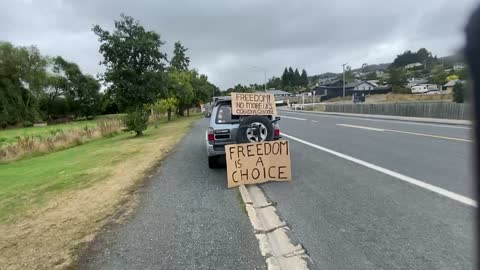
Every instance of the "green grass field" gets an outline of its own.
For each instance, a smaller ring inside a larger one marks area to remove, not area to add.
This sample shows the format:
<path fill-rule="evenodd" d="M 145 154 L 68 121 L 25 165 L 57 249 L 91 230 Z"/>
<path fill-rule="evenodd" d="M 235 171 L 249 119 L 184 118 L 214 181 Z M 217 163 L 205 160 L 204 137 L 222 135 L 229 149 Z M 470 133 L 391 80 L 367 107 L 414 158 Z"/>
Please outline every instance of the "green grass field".
<path fill-rule="evenodd" d="M 192 117 L 186 117 L 167 123 L 163 120 L 156 124 L 157 128 L 151 127 L 146 131 L 144 136 L 136 138 L 130 133 L 122 133 L 114 137 L 98 139 L 82 145 L 40 156 L 17 161 L 0 165 L 0 222 L 6 222 L 14 220 L 31 207 L 46 202 L 53 195 L 61 191 L 82 188 L 108 177 L 114 169 L 116 164 L 126 159 L 139 156 L 154 141 L 170 136 L 181 136 L 187 132 L 192 123 L 201 116 L 196 115 Z M 86 122 L 81 122 L 63 126 L 72 128 L 85 126 Z M 49 131 L 44 129 L 44 134 Z"/>
<path fill-rule="evenodd" d="M 89 120 L 87 121 L 76 121 L 64 124 L 59 124 L 42 127 L 38 127 L 18 128 L 12 129 L 0 130 L 0 146 L 11 143 L 15 143 L 17 141 L 17 137 L 22 136 L 33 136 L 46 137 L 51 136 L 51 134 L 60 129 L 64 131 L 77 128 L 80 129 L 86 127 L 84 126 L 92 127 L 96 126 L 96 120 Z"/>

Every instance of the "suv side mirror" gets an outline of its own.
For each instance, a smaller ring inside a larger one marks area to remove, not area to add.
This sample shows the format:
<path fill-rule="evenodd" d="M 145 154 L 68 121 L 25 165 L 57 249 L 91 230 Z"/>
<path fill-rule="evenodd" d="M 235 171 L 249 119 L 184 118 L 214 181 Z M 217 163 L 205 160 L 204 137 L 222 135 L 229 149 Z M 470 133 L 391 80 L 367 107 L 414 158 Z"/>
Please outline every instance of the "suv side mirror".
<path fill-rule="evenodd" d="M 210 118 L 211 116 L 211 112 L 205 112 L 204 116 L 205 114 L 205 118 Z"/>

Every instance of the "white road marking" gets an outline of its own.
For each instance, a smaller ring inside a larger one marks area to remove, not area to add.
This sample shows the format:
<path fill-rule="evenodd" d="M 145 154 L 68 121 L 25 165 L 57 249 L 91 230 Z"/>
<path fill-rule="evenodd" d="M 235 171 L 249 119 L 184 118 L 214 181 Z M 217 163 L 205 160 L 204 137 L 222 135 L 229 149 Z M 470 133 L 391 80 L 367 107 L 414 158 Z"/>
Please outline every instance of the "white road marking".
<path fill-rule="evenodd" d="M 282 115 L 279 116 L 282 118 L 284 118 L 296 120 L 301 120 L 303 121 L 308 120 L 304 118 L 290 117 Z"/>
<path fill-rule="evenodd" d="M 316 114 L 310 114 L 310 116 L 314 116 L 330 118 L 340 118 L 354 120 L 367 121 L 380 122 L 384 122 L 400 124 L 415 125 L 427 126 L 458 129 L 466 129 L 470 130 L 472 128 L 470 127 L 464 126 L 460 126 L 444 124 L 421 123 L 417 122 L 410 122 L 403 120 L 390 120 L 366 118 L 357 117 L 345 116 L 332 115 Z M 282 111 L 282 113 L 286 113 L 305 116 L 307 114 L 305 113 L 292 112 L 286 111 Z M 282 116 L 280 117 L 286 117 L 284 116 L 280 115 Z"/>
<path fill-rule="evenodd" d="M 427 183 L 399 173 L 393 171 L 373 164 L 338 152 L 306 141 L 284 133 L 282 133 L 282 136 L 296 141 L 317 149 L 347 160 L 361 165 L 385 174 L 406 182 L 417 186 L 433 192 L 459 202 L 470 206 L 477 207 L 477 202 L 474 200 L 464 196 L 447 190 Z"/>
<path fill-rule="evenodd" d="M 369 130 L 378 131 L 382 132 L 386 130 L 383 129 L 375 128 L 360 126 L 355 125 L 341 124 L 337 124 L 335 125 L 341 126 L 355 128 L 361 129 L 365 129 Z"/>
<path fill-rule="evenodd" d="M 337 124 L 335 125 L 341 126 L 354 128 L 371 130 L 385 132 L 389 132 L 405 134 L 418 136 L 435 138 L 440 139 L 450 140 L 466 142 L 474 142 L 471 140 L 453 137 L 441 136 L 437 135 L 420 133 L 403 131 L 390 129 L 382 129 L 374 128 L 363 126 L 344 124 Z"/>
<path fill-rule="evenodd" d="M 310 120 L 313 122 L 317 123 L 319 121 L 315 120 Z"/>

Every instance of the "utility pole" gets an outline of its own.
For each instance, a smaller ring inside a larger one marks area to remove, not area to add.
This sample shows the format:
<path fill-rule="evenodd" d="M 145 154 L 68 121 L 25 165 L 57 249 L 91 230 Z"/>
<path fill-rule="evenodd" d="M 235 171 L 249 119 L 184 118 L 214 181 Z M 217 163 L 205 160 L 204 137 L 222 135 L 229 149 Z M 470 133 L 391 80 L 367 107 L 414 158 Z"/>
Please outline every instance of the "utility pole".
<path fill-rule="evenodd" d="M 253 68 L 257 68 L 263 71 L 264 73 L 264 90 L 266 93 L 267 87 L 267 82 L 266 69 L 262 67 L 256 66 L 252 66 Z"/>
<path fill-rule="evenodd" d="M 345 63 L 342 65 L 343 73 L 343 99 L 345 99 L 345 66 L 349 63 Z"/>
<path fill-rule="evenodd" d="M 267 80 L 266 75 L 266 71 L 264 68 L 264 89 L 265 93 L 267 89 Z"/>

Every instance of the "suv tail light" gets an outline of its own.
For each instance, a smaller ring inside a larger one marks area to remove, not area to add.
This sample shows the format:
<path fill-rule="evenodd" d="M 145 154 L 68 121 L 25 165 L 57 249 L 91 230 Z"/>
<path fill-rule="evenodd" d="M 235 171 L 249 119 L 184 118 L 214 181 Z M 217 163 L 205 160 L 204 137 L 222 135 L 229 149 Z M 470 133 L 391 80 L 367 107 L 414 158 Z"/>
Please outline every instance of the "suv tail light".
<path fill-rule="evenodd" d="M 280 130 L 277 128 L 275 128 L 274 131 L 274 137 L 279 137 L 280 135 Z"/>
<path fill-rule="evenodd" d="M 213 128 L 209 127 L 208 130 L 208 141 L 214 141 L 214 132 Z"/>

